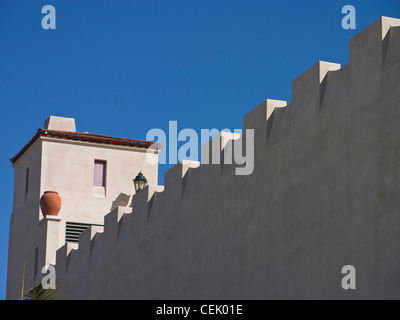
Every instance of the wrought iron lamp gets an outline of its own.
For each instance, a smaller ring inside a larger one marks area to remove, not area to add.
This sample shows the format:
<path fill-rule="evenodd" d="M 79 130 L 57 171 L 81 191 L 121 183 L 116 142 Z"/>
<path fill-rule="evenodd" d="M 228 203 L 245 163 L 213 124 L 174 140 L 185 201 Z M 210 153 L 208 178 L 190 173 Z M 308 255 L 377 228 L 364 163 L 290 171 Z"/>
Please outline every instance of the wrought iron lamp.
<path fill-rule="evenodd" d="M 141 173 L 143 172 L 139 172 L 139 173 L 135 178 L 133 181 L 134 181 L 134 185 L 136 193 L 143 189 L 147 184 L 147 180 L 143 174 Z"/>

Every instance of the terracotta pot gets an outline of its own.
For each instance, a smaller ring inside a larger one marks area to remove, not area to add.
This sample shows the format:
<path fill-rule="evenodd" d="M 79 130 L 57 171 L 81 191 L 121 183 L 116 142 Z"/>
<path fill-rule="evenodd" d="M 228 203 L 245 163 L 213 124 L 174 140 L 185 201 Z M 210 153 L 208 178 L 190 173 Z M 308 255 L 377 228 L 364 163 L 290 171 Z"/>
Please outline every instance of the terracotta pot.
<path fill-rule="evenodd" d="M 61 199 L 57 191 L 45 191 L 43 195 L 40 200 L 40 204 L 42 212 L 44 216 L 57 216 L 61 208 Z"/>

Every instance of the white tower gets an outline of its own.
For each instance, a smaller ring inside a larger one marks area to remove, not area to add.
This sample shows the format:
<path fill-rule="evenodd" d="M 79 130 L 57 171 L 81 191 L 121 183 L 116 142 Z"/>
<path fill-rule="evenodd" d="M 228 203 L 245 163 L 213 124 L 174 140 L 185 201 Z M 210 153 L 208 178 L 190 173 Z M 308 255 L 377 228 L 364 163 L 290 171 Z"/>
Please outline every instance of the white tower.
<path fill-rule="evenodd" d="M 76 132 L 74 119 L 50 116 L 46 121 L 44 129 L 39 129 L 33 137 L 21 150 L 17 155 L 10 159 L 15 169 L 14 186 L 14 201 L 10 224 L 7 288 L 7 299 L 20 298 L 23 278 L 25 291 L 39 283 L 43 276 L 41 272 L 42 267 L 49 264 L 55 264 L 56 251 L 67 242 L 75 246 L 81 232 L 90 225 L 97 225 L 100 229 L 104 223 L 104 216 L 116 207 L 121 206 L 129 208 L 131 195 L 135 192 L 133 180 L 140 171 L 144 174 L 150 184 L 157 184 L 158 176 L 158 164 L 149 163 L 146 159 L 146 152 L 153 152 L 157 160 L 161 146 L 149 148 L 153 142 L 112 137 L 84 132 Z M 44 216 L 40 207 L 40 199 L 44 191 L 58 191 L 62 204 L 58 216 Z"/>

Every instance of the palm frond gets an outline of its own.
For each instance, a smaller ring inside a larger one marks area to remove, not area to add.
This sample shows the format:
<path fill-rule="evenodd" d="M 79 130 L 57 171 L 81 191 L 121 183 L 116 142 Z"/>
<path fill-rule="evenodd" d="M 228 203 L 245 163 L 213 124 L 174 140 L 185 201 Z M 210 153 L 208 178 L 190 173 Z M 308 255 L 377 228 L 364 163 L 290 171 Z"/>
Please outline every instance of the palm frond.
<path fill-rule="evenodd" d="M 20 300 L 59 300 L 61 299 L 61 295 L 59 292 L 59 281 L 57 278 L 56 283 L 56 288 L 54 289 L 44 289 L 41 283 L 38 285 L 32 288 L 27 292 L 24 295 Z"/>

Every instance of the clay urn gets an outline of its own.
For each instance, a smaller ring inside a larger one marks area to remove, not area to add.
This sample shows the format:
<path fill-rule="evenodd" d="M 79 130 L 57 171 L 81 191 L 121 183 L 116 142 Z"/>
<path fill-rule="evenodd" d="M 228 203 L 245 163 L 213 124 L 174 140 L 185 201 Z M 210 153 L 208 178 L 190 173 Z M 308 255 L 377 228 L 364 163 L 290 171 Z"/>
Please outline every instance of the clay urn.
<path fill-rule="evenodd" d="M 57 191 L 45 191 L 43 195 L 40 200 L 40 205 L 42 212 L 44 216 L 57 216 L 61 208 L 61 199 Z"/>

